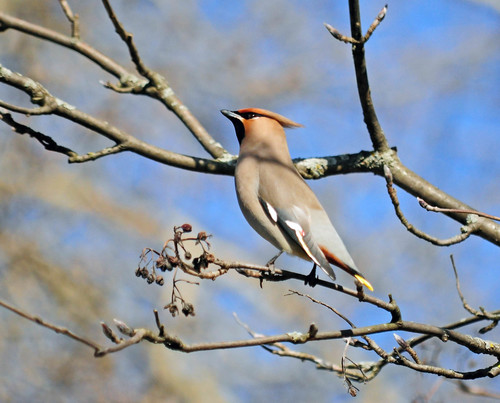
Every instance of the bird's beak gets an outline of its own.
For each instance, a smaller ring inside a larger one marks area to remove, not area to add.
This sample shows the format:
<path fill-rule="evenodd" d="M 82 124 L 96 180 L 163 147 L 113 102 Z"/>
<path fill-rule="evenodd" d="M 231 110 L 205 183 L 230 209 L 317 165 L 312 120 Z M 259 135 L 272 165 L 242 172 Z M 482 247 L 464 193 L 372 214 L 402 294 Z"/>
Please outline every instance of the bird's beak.
<path fill-rule="evenodd" d="M 224 116 L 233 121 L 234 120 L 242 121 L 240 120 L 242 120 L 241 116 L 233 111 L 228 110 L 226 109 L 222 109 L 221 112 Z"/>

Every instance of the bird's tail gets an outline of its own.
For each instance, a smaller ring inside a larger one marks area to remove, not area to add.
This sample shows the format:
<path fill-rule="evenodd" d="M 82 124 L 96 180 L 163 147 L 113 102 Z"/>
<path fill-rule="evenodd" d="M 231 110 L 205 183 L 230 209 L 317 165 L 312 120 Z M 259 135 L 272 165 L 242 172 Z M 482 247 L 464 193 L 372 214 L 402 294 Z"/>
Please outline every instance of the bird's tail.
<path fill-rule="evenodd" d="M 369 281 L 365 279 L 363 275 L 356 269 L 350 266 L 345 263 L 323 246 L 320 246 L 320 248 L 326 258 L 328 262 L 340 268 L 357 279 L 359 281 L 371 291 L 373 291 L 373 288 Z"/>

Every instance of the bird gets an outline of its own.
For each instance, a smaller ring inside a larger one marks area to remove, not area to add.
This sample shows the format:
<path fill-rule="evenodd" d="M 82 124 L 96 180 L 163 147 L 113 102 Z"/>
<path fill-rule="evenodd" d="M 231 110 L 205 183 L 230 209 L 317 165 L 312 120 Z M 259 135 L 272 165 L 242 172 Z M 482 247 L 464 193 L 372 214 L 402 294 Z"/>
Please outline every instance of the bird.
<path fill-rule="evenodd" d="M 235 170 L 235 185 L 238 202 L 244 216 L 252 228 L 261 236 L 277 248 L 280 252 L 269 261 L 268 265 L 272 264 L 284 252 L 313 262 L 313 268 L 308 277 L 310 285 L 315 285 L 312 281 L 317 279 L 315 270 L 318 265 L 332 280 L 336 279 L 332 264 L 347 272 L 373 292 L 373 287 L 360 272 L 317 197 L 299 173 L 291 159 L 284 129 L 303 127 L 303 126 L 279 114 L 261 108 L 245 108 L 237 110 L 222 109 L 221 113 L 233 123 L 240 148 Z"/>

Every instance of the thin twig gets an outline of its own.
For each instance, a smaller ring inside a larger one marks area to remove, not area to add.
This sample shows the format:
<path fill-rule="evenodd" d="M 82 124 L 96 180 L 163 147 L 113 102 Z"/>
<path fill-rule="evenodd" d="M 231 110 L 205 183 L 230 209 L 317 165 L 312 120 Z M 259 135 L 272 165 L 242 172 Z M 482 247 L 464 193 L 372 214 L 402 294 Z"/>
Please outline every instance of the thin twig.
<path fill-rule="evenodd" d="M 353 370 L 352 368 L 345 368 L 345 373 L 342 367 L 325 360 L 324 359 L 311 354 L 294 350 L 282 343 L 274 343 L 271 345 L 262 345 L 261 347 L 272 354 L 282 357 L 288 357 L 310 362 L 314 363 L 317 369 L 330 371 L 335 373 L 340 376 L 344 376 L 344 373 L 352 380 L 360 382 L 364 380 L 364 376 L 360 376 L 360 372 L 357 368 Z M 264 337 L 265 335 L 255 332 L 246 324 L 241 321 L 235 313 L 232 313 L 236 321 L 254 338 Z"/>
<path fill-rule="evenodd" d="M 71 23 L 71 34 L 73 38 L 80 39 L 79 22 L 79 16 L 78 14 L 74 14 L 71 9 L 66 0 L 59 0 L 61 6 L 65 15 L 70 23 Z"/>
<path fill-rule="evenodd" d="M 418 201 L 421 207 L 429 211 L 435 212 L 448 213 L 461 213 L 466 214 L 475 215 L 497 221 L 500 221 L 500 217 L 470 209 L 460 209 L 442 208 L 434 206 L 429 205 L 426 201 L 419 197 L 417 197 L 417 201 Z"/>
<path fill-rule="evenodd" d="M 480 315 L 480 312 L 472 308 L 467 302 L 461 290 L 459 278 L 454 259 L 453 255 L 451 253 L 450 258 L 451 262 L 454 273 L 456 285 L 456 288 L 463 306 L 465 310 L 466 310 L 473 315 L 477 315 L 476 316 Z"/>
<path fill-rule="evenodd" d="M 5 102 L 0 100 L 0 106 L 12 112 L 19 113 L 23 114 L 27 116 L 33 116 L 50 114 L 54 112 L 56 106 L 49 104 L 43 106 L 34 108 L 30 108 L 22 107 Z"/>
<path fill-rule="evenodd" d="M 0 120 L 1 120 L 11 127 L 13 131 L 17 133 L 22 135 L 27 134 L 31 137 L 36 139 L 39 143 L 43 145 L 46 150 L 55 152 L 60 153 L 69 157 L 70 159 L 78 156 L 78 154 L 70 149 L 66 147 L 58 145 L 52 138 L 40 132 L 36 131 L 29 127 L 19 123 L 15 121 L 9 113 L 4 113 L 0 111 Z"/>
<path fill-rule="evenodd" d="M 108 0 L 102 0 L 103 4 L 105 8 L 109 18 L 112 22 L 116 32 L 120 37 L 126 44 L 129 50 L 130 55 L 132 60 L 135 65 L 137 70 L 142 76 L 146 78 L 150 81 L 153 81 L 153 71 L 146 67 L 141 58 L 138 50 L 134 42 L 132 34 L 126 31 L 122 23 L 118 19 L 112 7 Z"/>
<path fill-rule="evenodd" d="M 495 328 L 500 320 L 500 315 L 490 313 L 480 306 L 480 310 L 476 310 L 469 305 L 461 290 L 459 278 L 453 255 L 450 255 L 450 258 L 455 277 L 456 287 L 458 293 L 464 309 L 473 315 L 493 321 L 491 324 L 479 330 L 479 334 L 483 334 Z"/>
<path fill-rule="evenodd" d="M 395 211 L 396 215 L 407 230 L 416 236 L 437 246 L 448 246 L 462 242 L 468 238 L 477 228 L 477 223 L 473 223 L 467 226 L 462 226 L 462 233 L 447 239 L 440 239 L 432 236 L 418 229 L 409 222 L 404 215 L 401 209 L 396 190 L 393 186 L 393 177 L 390 168 L 386 165 L 384 165 L 384 171 L 387 190 Z"/>
<path fill-rule="evenodd" d="M 98 151 L 93 152 L 89 152 L 85 154 L 81 155 L 77 155 L 71 156 L 68 160 L 69 163 L 84 163 L 90 161 L 94 161 L 100 158 L 110 155 L 119 153 L 127 150 L 127 148 L 120 144 L 111 147 L 107 147 Z"/>
<path fill-rule="evenodd" d="M 357 327 L 347 318 L 347 317 L 331 306 L 310 296 L 311 295 L 301 293 L 297 291 L 289 289 L 289 293 L 284 296 L 291 295 L 296 295 L 307 298 L 313 302 L 317 304 L 321 305 L 327 308 L 342 319 L 353 328 Z"/>
<path fill-rule="evenodd" d="M 96 352 L 101 350 L 101 347 L 96 343 L 86 338 L 79 336 L 66 328 L 52 324 L 41 318 L 37 316 L 28 313 L 11 305 L 4 301 L 0 300 L 0 306 L 1 306 L 22 317 L 40 325 L 49 329 L 57 333 L 62 334 L 70 338 L 86 345 L 94 349 Z"/>
<path fill-rule="evenodd" d="M 366 33 L 363 38 L 362 42 L 365 43 L 367 42 L 377 27 L 378 27 L 385 17 L 387 12 L 388 6 L 388 4 L 386 4 L 379 13 L 368 29 Z"/>
<path fill-rule="evenodd" d="M 498 400 L 500 400 L 500 393 L 476 386 L 469 385 L 468 383 L 461 381 L 457 381 L 458 386 L 460 391 L 464 392 L 463 393 L 475 396 L 486 397 L 492 398 Z"/>
<path fill-rule="evenodd" d="M 353 397 L 357 396 L 357 392 L 359 391 L 359 388 L 355 387 L 352 383 L 352 382 L 347 375 L 347 371 L 345 362 L 348 360 L 357 368 L 357 364 L 356 364 L 351 360 L 347 358 L 347 351 L 350 344 L 351 338 L 347 338 L 341 359 L 341 366 L 343 375 L 343 379 L 346 386 L 348 390 L 348 393 Z M 363 372 L 360 368 L 359 369 L 363 377 L 363 381 L 365 378 L 365 376 Z"/>
<path fill-rule="evenodd" d="M 406 341 L 406 340 L 402 338 L 402 337 L 395 333 L 394 335 L 393 335 L 396 341 L 404 350 L 405 351 L 409 353 L 409 354 L 415 362 L 415 363 L 420 364 L 422 363 L 418 356 L 416 352 Z"/>

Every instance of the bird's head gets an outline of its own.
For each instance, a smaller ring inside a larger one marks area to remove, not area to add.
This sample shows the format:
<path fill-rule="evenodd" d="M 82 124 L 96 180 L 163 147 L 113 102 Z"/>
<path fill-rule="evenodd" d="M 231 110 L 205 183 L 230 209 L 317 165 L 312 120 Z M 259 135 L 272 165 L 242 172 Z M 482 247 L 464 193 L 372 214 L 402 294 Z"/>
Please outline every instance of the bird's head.
<path fill-rule="evenodd" d="M 283 128 L 292 128 L 303 127 L 303 126 L 279 114 L 266 110 L 258 108 L 247 108 L 233 111 L 224 109 L 220 112 L 225 116 L 233 123 L 240 145 L 246 135 L 253 132 L 262 133 L 283 133 Z"/>

